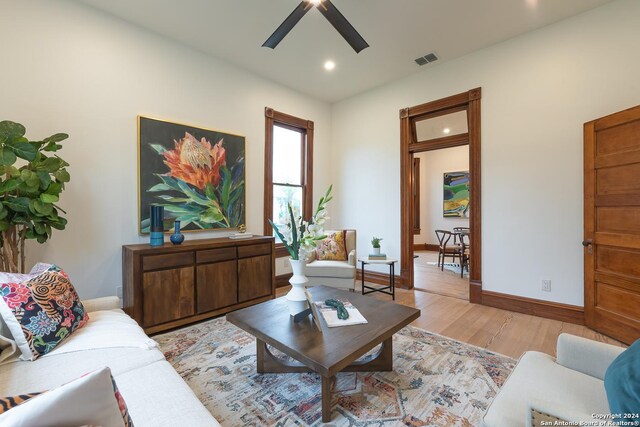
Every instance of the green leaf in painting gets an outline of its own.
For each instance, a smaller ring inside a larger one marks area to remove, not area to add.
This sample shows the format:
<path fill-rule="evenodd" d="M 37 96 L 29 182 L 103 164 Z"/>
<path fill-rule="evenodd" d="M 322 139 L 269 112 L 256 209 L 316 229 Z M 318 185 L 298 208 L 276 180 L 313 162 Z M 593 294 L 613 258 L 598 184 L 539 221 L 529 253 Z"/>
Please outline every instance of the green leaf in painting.
<path fill-rule="evenodd" d="M 212 200 L 217 200 L 215 193 L 215 189 L 213 185 L 210 182 L 206 184 L 205 189 L 205 193 L 206 197 Z"/>
<path fill-rule="evenodd" d="M 172 187 L 164 183 L 159 183 L 148 189 L 147 192 L 151 192 L 168 191 L 173 189 Z"/>
<path fill-rule="evenodd" d="M 221 168 L 222 182 L 223 183 L 221 193 L 221 199 L 222 207 L 225 212 L 228 211 L 229 202 L 231 185 L 232 181 L 230 171 L 225 167 Z"/>
<path fill-rule="evenodd" d="M 155 150 L 158 154 L 162 154 L 167 151 L 168 151 L 165 147 L 159 144 L 149 144 L 151 148 Z"/>
<path fill-rule="evenodd" d="M 221 222 L 224 220 L 224 217 L 220 210 L 214 207 L 212 207 L 203 212 L 200 216 L 200 220 L 207 223 L 211 224 Z"/>

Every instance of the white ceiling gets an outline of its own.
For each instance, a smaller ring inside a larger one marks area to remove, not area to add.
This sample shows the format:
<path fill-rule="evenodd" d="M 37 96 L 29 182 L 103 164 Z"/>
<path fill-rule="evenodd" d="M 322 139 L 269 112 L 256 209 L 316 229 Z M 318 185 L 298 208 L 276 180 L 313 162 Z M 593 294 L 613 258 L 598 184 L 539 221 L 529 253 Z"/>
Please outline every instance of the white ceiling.
<path fill-rule="evenodd" d="M 319 12 L 313 9 L 304 17 L 274 51 L 260 46 L 298 4 L 300 0 L 75 0 L 88 4 L 143 27 L 321 100 L 334 102 L 499 42 L 607 3 L 613 0 L 331 0 L 371 46 L 357 55 Z M 441 60 L 421 67 L 414 63 L 413 59 L 435 51 Z M 323 64 L 328 58 L 336 62 L 336 69 L 331 73 L 324 71 Z"/>

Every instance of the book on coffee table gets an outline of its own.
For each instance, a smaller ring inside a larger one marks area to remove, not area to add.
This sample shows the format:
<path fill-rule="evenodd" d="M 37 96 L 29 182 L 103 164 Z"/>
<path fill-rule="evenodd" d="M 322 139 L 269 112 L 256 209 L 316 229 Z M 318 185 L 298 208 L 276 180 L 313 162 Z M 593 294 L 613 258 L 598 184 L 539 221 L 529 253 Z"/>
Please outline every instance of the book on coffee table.
<path fill-rule="evenodd" d="M 336 309 L 325 304 L 324 301 L 318 301 L 314 303 L 317 309 L 322 315 L 328 327 L 336 327 L 369 323 L 360 312 L 347 300 L 338 300 L 344 304 L 345 308 L 349 314 L 348 318 L 344 320 L 338 318 Z"/>
<path fill-rule="evenodd" d="M 371 254 L 368 256 L 369 260 L 386 260 L 387 258 L 386 254 Z"/>

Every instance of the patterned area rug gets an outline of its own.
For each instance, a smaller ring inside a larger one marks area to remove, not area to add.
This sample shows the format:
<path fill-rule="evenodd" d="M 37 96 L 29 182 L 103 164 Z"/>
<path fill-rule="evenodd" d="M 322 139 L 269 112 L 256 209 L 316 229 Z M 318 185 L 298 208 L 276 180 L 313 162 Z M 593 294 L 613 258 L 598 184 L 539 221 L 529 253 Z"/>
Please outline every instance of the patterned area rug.
<path fill-rule="evenodd" d="M 337 375 L 333 396 L 332 422 L 326 425 L 343 426 L 477 426 L 489 404 L 515 365 L 513 359 L 409 326 L 394 335 L 394 372 L 341 373 Z M 320 377 L 316 374 L 256 374 L 255 339 L 249 334 L 220 318 L 154 337 L 168 360 L 209 410 L 223 426 L 322 426 L 321 415 Z"/>

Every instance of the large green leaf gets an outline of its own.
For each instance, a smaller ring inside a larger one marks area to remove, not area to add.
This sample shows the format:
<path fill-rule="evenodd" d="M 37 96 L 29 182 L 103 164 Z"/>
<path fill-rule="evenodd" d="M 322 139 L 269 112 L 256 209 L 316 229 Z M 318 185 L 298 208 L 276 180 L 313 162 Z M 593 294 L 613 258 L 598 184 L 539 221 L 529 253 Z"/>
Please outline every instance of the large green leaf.
<path fill-rule="evenodd" d="M 189 201 L 191 199 L 186 198 L 172 197 L 174 196 L 166 195 L 157 195 L 156 197 L 171 203 L 185 203 Z"/>
<path fill-rule="evenodd" d="M 32 161 L 36 159 L 37 149 L 33 145 L 27 142 L 18 142 L 7 146 L 19 157 L 28 161 Z"/>
<path fill-rule="evenodd" d="M 43 194 L 40 194 L 40 200 L 45 203 L 49 203 L 50 204 L 55 203 L 59 201 L 59 196 L 45 193 L 41 193 Z"/>
<path fill-rule="evenodd" d="M 70 181 L 70 174 L 64 169 L 60 169 L 54 173 L 54 177 L 60 182 L 65 183 Z"/>
<path fill-rule="evenodd" d="M 205 194 L 207 198 L 211 199 L 216 200 L 215 188 L 209 181 L 205 186 Z"/>
<path fill-rule="evenodd" d="M 3 165 L 11 165 L 15 163 L 17 159 L 17 157 L 15 153 L 11 149 L 6 146 L 0 152 L 0 163 Z"/>
<path fill-rule="evenodd" d="M 9 224 L 8 222 L 4 220 L 0 220 L 0 231 L 4 231 L 8 230 L 9 226 Z"/>
<path fill-rule="evenodd" d="M 38 171 L 36 174 L 40 181 L 42 190 L 46 190 L 48 188 L 51 183 L 51 177 L 49 173 L 44 171 Z"/>
<path fill-rule="evenodd" d="M 2 121 L 0 124 L 0 135 L 4 137 L 8 141 L 16 139 L 25 135 L 26 131 L 25 127 L 21 124 L 10 121 Z"/>
<path fill-rule="evenodd" d="M 62 184 L 54 182 L 52 182 L 48 187 L 46 191 L 47 194 L 55 195 L 59 195 L 61 192 L 63 188 Z"/>
<path fill-rule="evenodd" d="M 44 143 L 55 143 L 60 142 L 69 138 L 69 135 L 65 133 L 57 133 L 43 140 Z"/>
<path fill-rule="evenodd" d="M 61 159 L 53 157 L 51 157 L 46 159 L 41 163 L 40 168 L 48 172 L 52 173 L 58 171 L 61 167 L 63 163 Z"/>
<path fill-rule="evenodd" d="M 16 212 L 27 212 L 29 205 L 29 199 L 25 197 L 18 197 L 16 198 L 9 198 L 3 201 L 4 206 Z"/>
<path fill-rule="evenodd" d="M 194 212 L 194 210 L 183 206 L 180 206 L 168 204 L 163 204 L 164 208 L 165 211 L 174 214 L 190 214 Z"/>
<path fill-rule="evenodd" d="M 12 178 L 4 182 L 0 183 L 0 193 L 11 192 L 15 190 L 18 186 L 19 182 L 16 178 Z"/>

